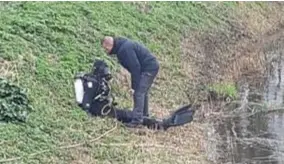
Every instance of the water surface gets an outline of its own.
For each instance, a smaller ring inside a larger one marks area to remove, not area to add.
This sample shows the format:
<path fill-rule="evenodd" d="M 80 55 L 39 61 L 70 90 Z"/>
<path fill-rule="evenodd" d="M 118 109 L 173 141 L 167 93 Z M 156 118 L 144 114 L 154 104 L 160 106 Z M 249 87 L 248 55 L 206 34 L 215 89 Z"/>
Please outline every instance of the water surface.
<path fill-rule="evenodd" d="M 216 163 L 229 163 L 256 164 L 284 164 L 284 117 L 283 110 L 277 110 L 279 111 L 269 113 L 265 112 L 256 114 L 250 117 L 240 115 L 239 117 L 229 117 L 223 118 L 217 121 L 216 120 L 209 123 L 208 128 L 208 137 L 209 139 L 207 147 L 208 155 L 209 159 Z M 276 62 L 274 70 L 269 77 L 263 93 L 263 99 L 262 103 L 265 103 L 272 108 L 284 108 L 284 71 L 282 67 L 283 62 L 281 60 Z"/>

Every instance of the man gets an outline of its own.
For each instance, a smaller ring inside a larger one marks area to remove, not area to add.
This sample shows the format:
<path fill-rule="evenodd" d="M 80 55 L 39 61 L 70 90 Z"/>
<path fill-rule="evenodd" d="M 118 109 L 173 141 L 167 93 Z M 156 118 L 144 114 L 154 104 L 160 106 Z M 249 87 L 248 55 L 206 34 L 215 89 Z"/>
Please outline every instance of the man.
<path fill-rule="evenodd" d="M 102 46 L 109 55 L 116 54 L 119 62 L 126 70 L 128 70 L 131 75 L 131 87 L 134 91 L 133 98 L 134 102 L 133 115 L 132 121 L 126 126 L 130 127 L 135 127 L 143 123 L 143 116 L 149 116 L 148 109 L 148 96 L 149 90 L 159 70 L 159 64 L 155 56 L 143 45 L 135 41 L 125 38 L 119 37 L 115 38 L 113 37 L 107 36 L 101 41 Z"/>

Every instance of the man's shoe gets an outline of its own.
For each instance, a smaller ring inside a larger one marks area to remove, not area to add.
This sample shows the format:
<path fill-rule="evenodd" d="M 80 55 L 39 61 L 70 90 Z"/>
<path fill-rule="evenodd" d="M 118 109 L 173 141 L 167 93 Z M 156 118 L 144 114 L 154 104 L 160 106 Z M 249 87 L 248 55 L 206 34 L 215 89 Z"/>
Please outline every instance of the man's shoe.
<path fill-rule="evenodd" d="M 139 128 L 143 127 L 143 122 L 139 121 L 132 121 L 130 122 L 125 124 L 126 127 L 133 128 Z"/>

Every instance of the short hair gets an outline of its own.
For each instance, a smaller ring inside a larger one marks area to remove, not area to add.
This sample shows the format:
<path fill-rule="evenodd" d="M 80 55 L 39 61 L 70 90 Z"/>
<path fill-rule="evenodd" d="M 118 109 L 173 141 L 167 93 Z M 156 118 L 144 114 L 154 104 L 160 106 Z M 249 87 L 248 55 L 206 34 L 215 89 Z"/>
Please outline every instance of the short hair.
<path fill-rule="evenodd" d="M 104 36 L 101 40 L 101 44 L 102 46 L 105 41 L 109 42 L 109 38 L 110 39 L 114 40 L 114 37 L 110 36 Z"/>

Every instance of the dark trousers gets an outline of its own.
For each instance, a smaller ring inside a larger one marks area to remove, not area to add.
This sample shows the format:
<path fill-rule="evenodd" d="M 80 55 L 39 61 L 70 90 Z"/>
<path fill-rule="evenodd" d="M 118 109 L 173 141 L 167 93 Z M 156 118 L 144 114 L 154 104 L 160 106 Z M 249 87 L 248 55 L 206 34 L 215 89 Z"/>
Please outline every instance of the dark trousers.
<path fill-rule="evenodd" d="M 158 72 L 158 71 L 154 72 L 144 72 L 141 74 L 140 81 L 138 87 L 134 92 L 133 97 L 134 102 L 133 115 L 133 122 L 142 122 L 143 118 L 143 116 L 149 116 L 149 105 L 148 107 L 149 99 L 149 93 L 150 87 L 151 87 Z"/>

